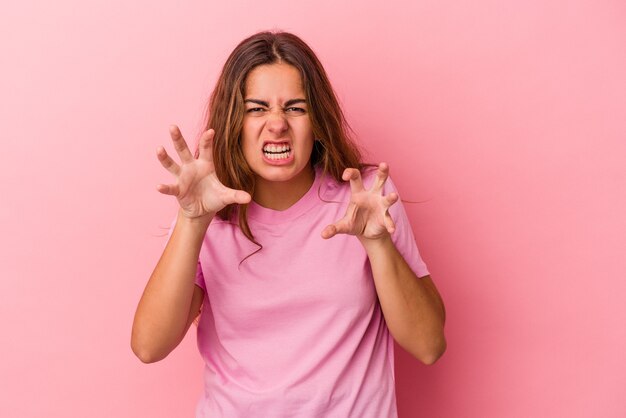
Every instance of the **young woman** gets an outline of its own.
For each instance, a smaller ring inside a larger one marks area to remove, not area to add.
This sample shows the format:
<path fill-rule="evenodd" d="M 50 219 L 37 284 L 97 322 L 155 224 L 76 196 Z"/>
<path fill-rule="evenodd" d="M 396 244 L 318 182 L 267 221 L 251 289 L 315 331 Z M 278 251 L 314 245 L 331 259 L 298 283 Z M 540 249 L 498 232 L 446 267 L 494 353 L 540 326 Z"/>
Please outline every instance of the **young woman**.
<path fill-rule="evenodd" d="M 156 153 L 160 162 L 174 177 L 174 184 L 158 185 L 159 192 L 177 197 L 180 207 L 170 238 L 139 302 L 132 329 L 132 350 L 145 363 L 162 360 L 177 346 L 200 313 L 197 332 L 199 350 L 205 362 L 205 392 L 197 407 L 197 417 L 396 417 L 392 339 L 423 363 L 432 365 L 445 350 L 443 303 L 419 254 L 406 214 L 390 179 L 388 166 L 382 162 L 377 168 L 363 164 L 324 69 L 310 48 L 294 34 L 261 32 L 242 41 L 229 56 L 210 101 L 208 121 L 194 156 L 176 126 L 169 130 L 181 164 L 174 161 L 161 146 Z"/>

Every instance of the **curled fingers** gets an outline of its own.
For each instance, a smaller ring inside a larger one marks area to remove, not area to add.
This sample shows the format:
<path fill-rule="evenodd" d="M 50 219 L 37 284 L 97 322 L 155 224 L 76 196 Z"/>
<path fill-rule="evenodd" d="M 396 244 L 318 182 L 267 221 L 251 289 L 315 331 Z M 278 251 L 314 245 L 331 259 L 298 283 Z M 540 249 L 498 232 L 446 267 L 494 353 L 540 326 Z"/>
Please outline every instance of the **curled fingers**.
<path fill-rule="evenodd" d="M 179 196 L 178 195 L 180 191 L 179 186 L 176 184 L 159 184 L 158 186 L 157 184 L 157 189 L 160 193 L 168 195 L 177 196 Z"/>
<path fill-rule="evenodd" d="M 213 129 L 209 129 L 203 133 L 199 141 L 199 145 L 198 149 L 199 153 L 199 158 L 202 158 L 208 161 L 212 161 L 212 149 L 215 132 Z"/>
<path fill-rule="evenodd" d="M 350 181 L 351 192 L 354 194 L 360 192 L 364 190 L 364 188 L 360 172 L 357 168 L 346 168 L 343 173 L 342 178 L 345 181 Z"/>
<path fill-rule="evenodd" d="M 174 147 L 180 158 L 182 163 L 191 162 L 194 158 L 189 149 L 187 144 L 182 135 L 179 128 L 175 125 L 171 125 L 169 130 L 174 146 Z"/>
<path fill-rule="evenodd" d="M 176 176 L 178 176 L 180 172 L 180 167 L 167 153 L 167 151 L 161 145 L 157 150 L 157 157 L 163 167 Z"/>
<path fill-rule="evenodd" d="M 389 175 L 389 167 L 387 163 L 381 162 L 378 167 L 378 168 L 372 189 L 372 191 L 378 192 L 382 192 L 383 187 Z"/>

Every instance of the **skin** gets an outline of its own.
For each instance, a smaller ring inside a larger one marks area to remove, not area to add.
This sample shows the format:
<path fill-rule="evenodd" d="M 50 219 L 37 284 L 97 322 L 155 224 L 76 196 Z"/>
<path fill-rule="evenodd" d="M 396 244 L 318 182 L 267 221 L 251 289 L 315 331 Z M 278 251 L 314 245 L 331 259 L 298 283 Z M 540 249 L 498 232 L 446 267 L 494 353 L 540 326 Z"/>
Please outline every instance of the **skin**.
<path fill-rule="evenodd" d="M 169 241 L 149 280 L 138 306 L 132 330 L 131 346 L 136 355 L 147 364 L 165 357 L 180 343 L 200 309 L 204 297 L 203 290 L 193 284 L 199 252 L 208 226 L 217 212 L 230 203 L 247 204 L 251 199 L 268 209 L 283 210 L 297 202 L 310 188 L 315 178 L 310 159 L 314 141 L 307 105 L 298 100 L 305 98 L 299 73 L 294 67 L 280 63 L 256 67 L 249 75 L 246 84 L 246 111 L 243 122 L 242 145 L 245 158 L 257 177 L 254 197 L 243 191 L 230 189 L 221 184 L 216 175 L 211 152 L 214 131 L 210 129 L 200 137 L 198 159 L 193 157 L 177 126 L 170 127 L 170 134 L 181 164 L 176 163 L 161 146 L 156 152 L 161 165 L 175 177 L 175 183 L 157 185 L 158 192 L 176 197 L 180 206 L 177 221 Z M 433 364 L 447 348 L 444 334 L 445 308 L 436 288 L 429 275 L 418 279 L 397 250 L 391 239 L 395 226 L 388 210 L 399 198 L 394 192 L 384 197 L 382 190 L 389 173 L 388 164 L 380 163 L 373 186 L 369 190 L 364 188 L 359 170 L 348 167 L 343 174 L 343 181 L 350 181 L 351 197 L 345 216 L 320 231 L 322 238 L 329 239 L 338 234 L 354 235 L 363 246 L 369 257 L 377 293 L 386 322 L 393 337 L 403 348 L 425 364 Z M 293 158 L 283 165 L 272 164 L 263 159 L 263 144 L 267 142 L 288 142 L 293 152 Z"/>
<path fill-rule="evenodd" d="M 343 174 L 343 181 L 350 181 L 351 197 L 345 216 L 341 219 L 325 228 L 321 234 L 322 238 L 329 239 L 338 234 L 347 234 L 356 236 L 363 246 L 368 256 L 372 270 L 376 291 L 389 331 L 401 347 L 425 364 L 430 365 L 437 361 L 445 351 L 447 346 L 444 334 L 445 308 L 442 300 L 430 276 L 418 278 L 398 251 L 390 236 L 395 230 L 395 225 L 387 209 L 399 199 L 395 192 L 383 197 L 382 191 L 389 174 L 389 166 L 385 163 L 381 163 L 378 168 L 374 182 L 369 190 L 364 188 L 359 170 L 352 168 L 346 169 Z"/>
<path fill-rule="evenodd" d="M 299 200 L 310 188 L 314 180 L 314 172 L 309 161 L 314 143 L 314 137 L 299 71 L 291 65 L 279 63 L 259 66 L 250 72 L 246 80 L 245 111 L 242 130 L 242 147 L 245 159 L 255 174 L 256 181 L 253 200 L 262 206 L 277 210 L 284 210 Z M 288 164 L 276 165 L 268 164 L 263 157 L 263 145 L 268 142 L 274 143 L 287 142 L 291 147 L 293 158 Z"/>
<path fill-rule="evenodd" d="M 152 363 L 162 360 L 180 343 L 199 312 L 203 302 L 204 294 L 202 289 L 194 284 L 194 280 L 200 249 L 208 227 L 215 214 L 222 208 L 231 203 L 247 203 L 252 199 L 248 193 L 227 188 L 217 179 L 211 153 L 211 146 L 214 134 L 213 130 L 205 131 L 199 140 L 199 157 L 194 158 L 177 126 L 170 126 L 170 133 L 174 147 L 181 161 L 180 165 L 169 156 L 163 147 L 157 148 L 157 157 L 161 163 L 175 178 L 175 182 L 171 184 L 161 184 L 156 187 L 159 192 L 176 197 L 180 206 L 175 226 L 161 257 L 151 275 L 137 307 L 131 333 L 131 349 L 143 363 Z"/>

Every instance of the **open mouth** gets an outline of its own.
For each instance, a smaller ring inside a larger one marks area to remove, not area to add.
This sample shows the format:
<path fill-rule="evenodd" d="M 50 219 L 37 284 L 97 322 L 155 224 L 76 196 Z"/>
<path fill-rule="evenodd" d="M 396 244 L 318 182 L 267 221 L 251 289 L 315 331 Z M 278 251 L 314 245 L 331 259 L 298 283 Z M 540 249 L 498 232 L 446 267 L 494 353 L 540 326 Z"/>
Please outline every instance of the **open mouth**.
<path fill-rule="evenodd" d="M 292 151 L 289 145 L 285 143 L 286 144 L 266 144 L 263 148 L 263 152 L 266 158 L 273 160 L 288 159 Z"/>

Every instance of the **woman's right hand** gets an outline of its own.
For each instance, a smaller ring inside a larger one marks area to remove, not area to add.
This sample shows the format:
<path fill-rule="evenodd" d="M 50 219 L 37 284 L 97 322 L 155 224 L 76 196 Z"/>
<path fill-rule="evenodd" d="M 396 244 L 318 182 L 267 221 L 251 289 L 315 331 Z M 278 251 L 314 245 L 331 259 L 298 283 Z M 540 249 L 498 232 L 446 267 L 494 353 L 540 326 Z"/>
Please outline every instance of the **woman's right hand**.
<path fill-rule="evenodd" d="M 156 189 L 163 194 L 172 195 L 178 199 L 183 215 L 189 218 L 196 218 L 206 216 L 212 217 L 219 211 L 228 205 L 233 203 L 244 204 L 250 202 L 251 198 L 250 194 L 244 191 L 231 189 L 224 186 L 217 177 L 212 159 L 212 145 L 215 132 L 212 128 L 204 132 L 199 140 L 199 155 L 197 159 L 193 157 L 177 125 L 171 125 L 170 132 L 175 149 L 181 160 L 180 166 L 170 157 L 162 146 L 157 149 L 157 156 L 162 165 L 175 176 L 176 180 L 174 184 L 159 184 Z"/>

